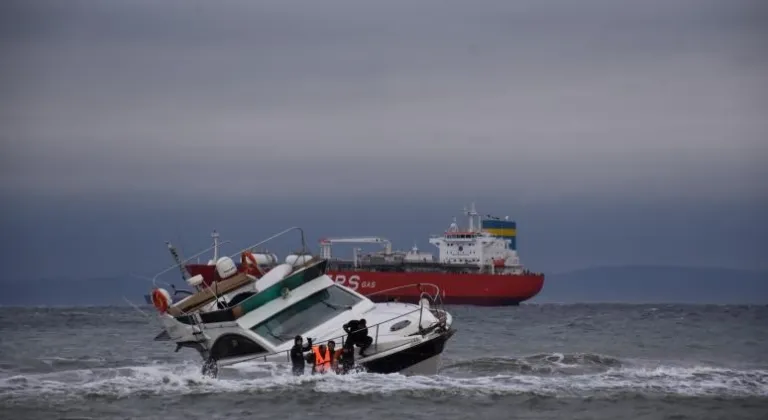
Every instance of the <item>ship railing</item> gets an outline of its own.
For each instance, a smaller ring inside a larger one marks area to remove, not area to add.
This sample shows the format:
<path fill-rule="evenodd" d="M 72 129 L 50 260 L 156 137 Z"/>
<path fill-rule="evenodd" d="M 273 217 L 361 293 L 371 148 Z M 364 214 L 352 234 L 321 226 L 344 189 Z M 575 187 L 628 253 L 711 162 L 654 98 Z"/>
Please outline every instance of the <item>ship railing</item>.
<path fill-rule="evenodd" d="M 365 296 L 371 296 L 378 295 L 397 290 L 416 287 L 420 289 L 421 291 L 420 297 L 426 296 L 431 300 L 435 301 L 439 300 L 441 295 L 441 291 L 439 287 L 435 284 L 431 283 L 412 283 L 414 284 L 403 285 L 381 290 L 371 293 Z M 425 286 L 433 288 L 435 292 L 434 296 L 430 295 L 422 290 L 421 289 L 420 286 Z"/>
<path fill-rule="evenodd" d="M 369 326 L 355 330 L 349 333 L 334 337 L 318 342 L 312 342 L 312 346 L 326 344 L 331 341 L 336 342 L 338 339 L 341 343 L 341 347 L 343 347 L 346 338 L 355 333 L 368 329 L 375 328 L 375 333 L 372 345 L 375 349 L 378 345 L 379 329 L 381 325 L 412 314 L 416 312 L 420 312 L 419 323 L 419 332 L 422 336 L 433 329 L 432 327 L 424 329 L 421 324 L 424 307 L 423 302 L 419 307 L 419 308 L 399 315 Z M 290 350 L 283 350 L 266 354 L 254 356 L 242 359 L 238 359 L 236 363 L 241 363 L 261 359 L 265 362 L 270 358 L 279 355 L 285 354 L 288 362 L 290 362 Z M 445 318 L 439 319 L 438 325 L 445 325 Z M 400 346 L 409 344 L 410 343 L 405 343 Z"/>

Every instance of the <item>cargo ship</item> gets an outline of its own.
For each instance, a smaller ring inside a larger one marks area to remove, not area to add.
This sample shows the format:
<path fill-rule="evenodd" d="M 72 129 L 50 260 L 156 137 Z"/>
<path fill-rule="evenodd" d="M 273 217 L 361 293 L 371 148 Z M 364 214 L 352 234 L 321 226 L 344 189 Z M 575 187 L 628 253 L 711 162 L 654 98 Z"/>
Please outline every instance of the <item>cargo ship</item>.
<path fill-rule="evenodd" d="M 410 251 L 393 251 L 390 240 L 380 237 L 323 238 L 319 241 L 320 257 L 328 260 L 328 275 L 337 282 L 357 291 L 376 302 L 389 301 L 418 302 L 423 291 L 430 285 L 438 286 L 444 303 L 489 306 L 517 305 L 536 296 L 543 287 L 544 275 L 523 268 L 517 252 L 517 223 L 508 217 L 480 216 L 473 205 L 464 211 L 469 220 L 467 228 L 460 228 L 454 219 L 446 231 L 429 239 L 429 243 L 438 249 L 437 259 L 432 253 L 421 252 L 415 245 Z M 251 270 L 251 262 L 257 269 L 250 274 L 258 276 L 280 263 L 275 254 L 253 250 L 238 265 L 238 270 Z M 218 233 L 214 232 L 214 258 L 207 263 L 188 263 L 184 265 L 188 276 L 202 275 L 205 285 L 220 280 L 214 264 L 218 259 Z M 373 253 L 361 254 L 362 248 L 353 247 L 351 259 L 335 258 L 332 251 L 333 244 L 378 245 L 385 249 Z M 310 254 L 294 253 L 286 257 L 285 263 L 294 264 L 318 257 Z"/>

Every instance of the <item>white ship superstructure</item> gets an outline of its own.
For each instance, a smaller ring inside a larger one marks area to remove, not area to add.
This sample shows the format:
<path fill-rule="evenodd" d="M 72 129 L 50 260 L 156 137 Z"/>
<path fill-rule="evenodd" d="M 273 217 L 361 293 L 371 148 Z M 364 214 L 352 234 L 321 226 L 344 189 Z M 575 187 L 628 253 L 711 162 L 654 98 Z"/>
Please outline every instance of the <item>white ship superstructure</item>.
<path fill-rule="evenodd" d="M 510 230 L 504 226 L 514 226 L 514 222 L 506 220 L 492 219 L 481 220 L 473 203 L 471 209 L 464 213 L 469 216 L 469 226 L 467 230 L 461 230 L 455 220 L 443 235 L 431 237 L 429 241 L 439 249 L 439 262 L 446 264 L 477 265 L 482 268 L 489 268 L 496 272 L 517 273 L 523 272 L 517 252 L 513 247 L 514 239 L 504 237 L 506 233 L 512 233 L 513 238 L 515 232 L 505 232 L 501 229 Z M 501 228 L 493 227 L 500 224 Z"/>

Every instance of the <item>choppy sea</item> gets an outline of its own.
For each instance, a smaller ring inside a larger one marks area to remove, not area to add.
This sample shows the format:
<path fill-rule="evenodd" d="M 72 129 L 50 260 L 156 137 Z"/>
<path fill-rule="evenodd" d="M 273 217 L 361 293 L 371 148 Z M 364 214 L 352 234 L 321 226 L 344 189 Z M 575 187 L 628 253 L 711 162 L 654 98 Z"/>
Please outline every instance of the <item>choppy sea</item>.
<path fill-rule="evenodd" d="M 615 305 L 609 304 L 525 304 L 509 308 L 447 307 L 453 314 L 458 332 L 448 344 L 441 373 L 433 377 L 363 374 L 292 377 L 286 367 L 258 362 L 222 369 L 219 379 L 201 378 L 198 355 L 188 349 L 175 354 L 173 344 L 151 341 L 160 327 L 130 307 L 0 308 L 0 418 L 7 419 L 177 419 L 340 418 L 391 419 L 764 419 L 768 419 L 768 306 Z"/>

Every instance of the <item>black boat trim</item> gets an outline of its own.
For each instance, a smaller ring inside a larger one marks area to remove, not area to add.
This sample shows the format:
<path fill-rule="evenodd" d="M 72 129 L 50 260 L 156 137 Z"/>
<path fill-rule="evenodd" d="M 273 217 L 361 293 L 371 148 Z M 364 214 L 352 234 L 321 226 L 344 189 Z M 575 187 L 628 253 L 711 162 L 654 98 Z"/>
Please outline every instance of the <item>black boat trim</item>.
<path fill-rule="evenodd" d="M 164 330 L 162 331 L 156 335 L 153 341 L 170 341 L 171 339 L 170 335 L 169 334 L 166 330 Z"/>
<path fill-rule="evenodd" d="M 417 345 L 374 360 L 361 363 L 365 370 L 372 373 L 386 374 L 399 372 L 428 359 L 442 353 L 445 347 L 446 342 L 456 333 L 456 329 L 448 329 L 439 336 Z"/>

